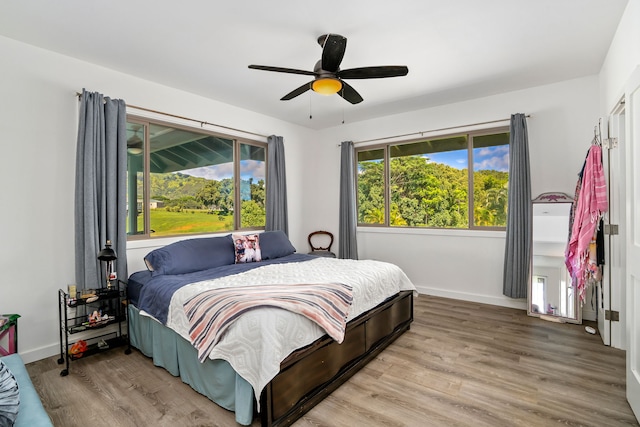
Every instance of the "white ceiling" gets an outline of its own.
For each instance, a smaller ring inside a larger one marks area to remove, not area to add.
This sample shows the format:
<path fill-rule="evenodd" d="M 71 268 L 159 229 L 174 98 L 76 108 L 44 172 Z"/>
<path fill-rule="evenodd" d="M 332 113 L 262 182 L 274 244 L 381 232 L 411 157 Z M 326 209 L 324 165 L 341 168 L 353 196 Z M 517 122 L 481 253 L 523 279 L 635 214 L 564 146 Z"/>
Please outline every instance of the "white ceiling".
<path fill-rule="evenodd" d="M 106 0 L 3 0 L 0 4 L 0 35 L 159 83 L 314 129 L 320 129 L 357 121 L 595 74 L 599 71 L 628 0 L 400 0 L 395 2 L 379 0 L 255 0 L 247 1 L 181 0 Z M 311 70 L 322 53 L 316 37 L 326 33 L 336 33 L 347 37 L 348 43 L 341 69 L 380 65 L 407 65 L 410 73 L 405 77 L 348 81 L 365 98 L 361 104 L 352 105 L 336 95 L 324 96 L 309 92 L 289 101 L 280 101 L 281 97 L 311 79 L 307 76 L 252 70 L 246 66 L 254 64 Z"/>

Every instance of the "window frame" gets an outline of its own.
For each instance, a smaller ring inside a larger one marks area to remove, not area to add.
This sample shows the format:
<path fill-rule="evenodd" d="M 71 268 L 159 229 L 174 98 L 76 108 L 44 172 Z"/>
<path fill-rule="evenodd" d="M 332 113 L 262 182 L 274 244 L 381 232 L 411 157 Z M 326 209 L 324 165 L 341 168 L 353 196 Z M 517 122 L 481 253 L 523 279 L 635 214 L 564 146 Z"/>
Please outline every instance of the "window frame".
<path fill-rule="evenodd" d="M 143 206 L 147 206 L 142 212 L 144 229 L 142 233 L 134 234 L 127 234 L 127 241 L 151 241 L 163 238 L 187 238 L 219 233 L 228 233 L 236 231 L 243 231 L 264 230 L 266 227 L 241 227 L 241 178 L 240 174 L 241 144 L 264 148 L 265 160 L 265 210 L 267 201 L 266 188 L 268 180 L 268 144 L 265 142 L 223 133 L 188 125 L 127 113 L 126 122 L 138 124 L 145 127 L 143 142 Z M 212 230 L 207 232 L 193 233 L 170 234 L 154 237 L 151 232 L 151 222 L 149 205 L 151 198 L 150 162 L 151 158 L 149 126 L 152 124 L 169 127 L 210 136 L 222 138 L 233 141 L 233 176 L 234 196 L 233 229 L 227 230 Z"/>
<path fill-rule="evenodd" d="M 507 226 L 483 226 L 475 225 L 474 198 L 474 172 L 473 162 L 474 138 L 484 136 L 497 134 L 510 133 L 510 129 L 508 125 L 462 132 L 447 133 L 403 140 L 395 140 L 391 142 L 358 146 L 354 148 L 354 167 L 356 183 L 356 212 L 359 213 L 358 198 L 358 183 L 359 177 L 358 162 L 358 152 L 383 149 L 384 213 L 384 223 L 367 223 L 357 222 L 357 226 L 368 229 L 383 228 L 394 230 L 434 230 L 457 231 L 471 230 L 476 231 L 505 231 Z M 453 138 L 460 136 L 467 136 L 467 184 L 468 188 L 467 201 L 467 210 L 468 226 L 464 228 L 458 227 L 410 226 L 404 226 L 390 225 L 391 205 L 391 188 L 390 184 L 391 168 L 391 147 L 401 145 L 423 142 L 427 140 L 433 140 Z"/>

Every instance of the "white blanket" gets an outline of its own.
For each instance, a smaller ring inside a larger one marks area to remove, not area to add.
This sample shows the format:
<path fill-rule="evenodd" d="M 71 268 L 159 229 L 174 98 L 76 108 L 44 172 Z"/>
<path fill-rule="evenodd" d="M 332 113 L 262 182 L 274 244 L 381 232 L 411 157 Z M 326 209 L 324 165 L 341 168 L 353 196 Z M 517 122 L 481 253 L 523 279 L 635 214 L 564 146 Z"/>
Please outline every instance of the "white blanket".
<path fill-rule="evenodd" d="M 337 282 L 350 285 L 353 289 L 353 301 L 348 320 L 356 317 L 402 290 L 417 290 L 400 267 L 385 262 L 366 260 L 346 260 L 320 257 L 307 262 L 268 265 L 239 274 L 200 282 L 184 286 L 173 294 L 166 325 L 189 341 L 189 324 L 183 305 L 186 300 L 203 291 L 210 289 L 235 286 L 306 283 L 324 283 Z M 210 354 L 210 359 L 222 359 L 228 361 L 238 374 L 251 384 L 259 406 L 261 390 L 279 373 L 281 362 L 292 352 L 311 343 L 325 334 L 324 330 L 312 321 L 298 314 L 281 309 L 268 307 L 247 312 L 230 326 Z"/>

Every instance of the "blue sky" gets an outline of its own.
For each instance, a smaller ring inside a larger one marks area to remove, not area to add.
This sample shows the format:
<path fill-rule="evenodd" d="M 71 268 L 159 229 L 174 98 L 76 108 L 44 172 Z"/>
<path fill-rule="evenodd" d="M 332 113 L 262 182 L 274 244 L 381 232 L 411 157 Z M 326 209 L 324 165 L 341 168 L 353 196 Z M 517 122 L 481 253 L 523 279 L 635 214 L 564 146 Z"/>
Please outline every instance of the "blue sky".
<path fill-rule="evenodd" d="M 467 156 L 468 152 L 465 148 L 465 150 L 450 151 L 446 152 L 436 153 L 430 153 L 423 156 L 429 158 L 433 162 L 438 163 L 442 163 L 454 168 L 458 169 L 462 169 L 467 168 L 468 164 L 468 160 Z"/>
<path fill-rule="evenodd" d="M 487 169 L 508 172 L 508 159 L 509 155 L 507 146 L 495 146 L 490 147 L 474 149 L 474 171 Z M 455 151 L 436 153 L 431 153 L 425 156 L 435 162 L 442 163 L 454 168 L 461 169 L 467 168 L 468 164 L 467 154 L 467 150 L 459 150 Z"/>

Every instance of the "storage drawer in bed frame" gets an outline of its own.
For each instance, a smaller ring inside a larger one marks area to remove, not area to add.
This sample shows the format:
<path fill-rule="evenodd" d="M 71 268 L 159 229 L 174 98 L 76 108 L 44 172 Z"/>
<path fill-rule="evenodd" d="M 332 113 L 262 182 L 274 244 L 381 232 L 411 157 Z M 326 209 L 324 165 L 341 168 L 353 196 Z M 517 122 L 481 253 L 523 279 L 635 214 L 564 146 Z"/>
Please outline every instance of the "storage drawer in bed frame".
<path fill-rule="evenodd" d="M 290 425 L 348 379 L 405 331 L 408 330 L 413 319 L 413 292 L 404 290 L 394 297 L 382 303 L 372 310 L 349 322 L 343 343 L 339 344 L 326 335 L 309 346 L 293 353 L 282 362 L 280 373 L 264 388 L 261 397 L 262 426 L 277 426 Z"/>

